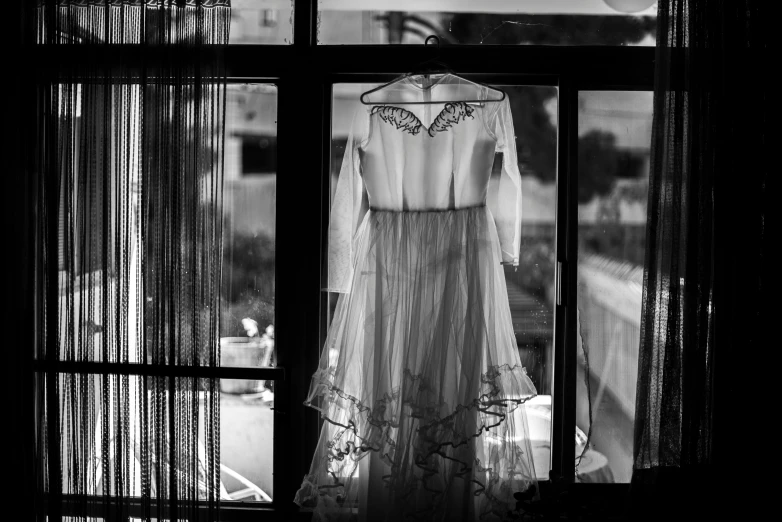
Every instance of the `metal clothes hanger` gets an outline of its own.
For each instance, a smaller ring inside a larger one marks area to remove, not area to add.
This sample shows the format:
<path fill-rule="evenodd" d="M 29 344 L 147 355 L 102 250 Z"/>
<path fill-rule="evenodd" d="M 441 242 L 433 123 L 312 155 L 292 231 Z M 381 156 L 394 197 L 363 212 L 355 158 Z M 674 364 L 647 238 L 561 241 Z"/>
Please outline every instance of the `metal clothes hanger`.
<path fill-rule="evenodd" d="M 431 35 L 425 39 L 425 45 L 429 45 L 430 40 L 436 41 L 437 49 L 437 53 L 435 57 L 424 61 L 418 64 L 413 72 L 407 73 L 387 83 L 367 91 L 361 94 L 360 99 L 361 103 L 365 105 L 377 105 L 382 103 L 370 101 L 367 96 L 373 93 L 384 89 L 389 86 L 405 80 L 414 76 L 423 76 L 428 79 L 430 75 L 442 75 L 447 74 L 458 78 L 478 86 L 484 87 L 490 90 L 501 93 L 500 99 L 468 99 L 439 101 L 410 101 L 394 102 L 401 105 L 414 104 L 436 104 L 460 102 L 469 103 L 489 103 L 502 101 L 506 98 L 506 94 L 503 90 L 478 82 L 464 78 L 456 74 L 443 62 L 438 59 L 440 55 L 440 39 L 435 35 Z"/>

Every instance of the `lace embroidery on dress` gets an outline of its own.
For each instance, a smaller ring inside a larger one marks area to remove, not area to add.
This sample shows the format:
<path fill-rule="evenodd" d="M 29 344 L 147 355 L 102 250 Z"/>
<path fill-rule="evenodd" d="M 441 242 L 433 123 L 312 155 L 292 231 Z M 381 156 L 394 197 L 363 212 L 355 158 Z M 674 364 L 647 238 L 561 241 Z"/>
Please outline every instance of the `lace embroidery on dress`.
<path fill-rule="evenodd" d="M 412 135 L 416 135 L 421 131 L 422 124 L 418 118 L 412 113 L 403 108 L 390 106 L 374 106 L 371 111 L 371 115 L 378 114 L 383 121 L 395 126 L 398 129 L 408 132 Z"/>
<path fill-rule="evenodd" d="M 383 121 L 411 134 L 416 136 L 424 125 L 417 116 L 405 108 L 383 105 L 373 107 L 370 114 L 378 114 Z M 444 131 L 452 127 L 468 117 L 473 118 L 474 108 L 465 102 L 448 102 L 444 107 L 427 130 L 427 134 L 432 138 L 438 132 Z"/>
<path fill-rule="evenodd" d="M 446 103 L 443 109 L 428 129 L 428 133 L 432 138 L 436 132 L 444 131 L 457 124 L 468 117 L 473 118 L 474 108 L 465 102 L 458 102 L 456 103 Z"/>
<path fill-rule="evenodd" d="M 519 445 L 504 440 L 502 427 L 507 417 L 534 395 L 513 398 L 503 395 L 501 382 L 516 374 L 527 376 L 526 369 L 519 365 L 490 366 L 481 376 L 481 392 L 471 403 L 457 405 L 450 415 L 441 417 L 442 399 L 421 374 L 414 374 L 408 369 L 404 370 L 406 389 L 397 387 L 387 392 L 370 407 L 354 396 L 333 385 L 334 374 L 321 368 L 312 377 L 318 390 L 313 399 L 304 403 L 319 411 L 324 419 L 336 428 L 329 441 L 327 472 L 332 480 L 325 484 L 312 474 L 304 477 L 303 488 L 297 495 L 297 501 L 305 506 L 314 507 L 319 499 L 330 505 L 329 497 L 341 503 L 346 497 L 346 479 L 353 474 L 345 471 L 354 463 L 364 458 L 369 451 L 377 452 L 391 468 L 391 473 L 383 476 L 385 486 L 396 493 L 396 499 L 411 498 L 419 488 L 429 492 L 435 505 L 443 501 L 446 492 L 437 474 L 448 461 L 459 464 L 457 475 L 477 485 L 473 495 L 484 495 L 488 502 L 482 506 L 482 517 L 492 513 L 503 513 L 507 506 L 502 498 L 510 481 L 516 481 L 515 486 L 525 489 L 530 485 L 530 470 L 523 464 L 527 458 Z M 410 408 L 410 416 L 418 420 L 415 447 L 421 452 L 414 458 L 416 471 L 399 469 L 395 453 L 408 448 L 396 445 L 400 419 L 390 412 L 399 412 L 399 401 Z M 496 441 L 497 449 L 511 465 L 504 469 L 505 477 L 490 465 L 486 466 L 477 457 L 471 462 L 460 459 L 454 450 L 483 434 Z M 427 512 L 407 512 L 409 520 L 427 520 Z M 479 423 L 467 431 L 468 418 L 478 412 Z"/>

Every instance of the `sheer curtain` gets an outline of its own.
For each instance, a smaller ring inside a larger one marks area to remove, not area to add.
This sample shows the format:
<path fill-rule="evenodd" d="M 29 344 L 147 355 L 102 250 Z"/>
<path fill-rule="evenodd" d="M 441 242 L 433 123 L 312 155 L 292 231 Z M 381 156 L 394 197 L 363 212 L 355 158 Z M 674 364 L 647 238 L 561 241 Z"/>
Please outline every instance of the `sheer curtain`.
<path fill-rule="evenodd" d="M 50 522 L 68 514 L 84 518 L 90 512 L 109 519 L 131 513 L 142 519 L 195 520 L 197 512 L 216 521 L 221 493 L 219 466 L 219 398 L 217 378 L 210 377 L 209 368 L 219 365 L 219 294 L 220 290 L 225 79 L 220 50 L 228 41 L 230 1 L 224 0 L 39 0 L 34 10 L 37 46 L 52 56 L 78 52 L 84 59 L 38 77 L 35 168 L 36 218 L 36 426 L 37 498 Z"/>
<path fill-rule="evenodd" d="M 769 15 L 765 2 L 664 0 L 659 1 L 651 169 L 641 337 L 635 427 L 633 491 L 637 518 L 674 516 L 682 506 L 694 515 L 725 513 L 739 505 L 717 500 L 720 491 L 750 479 L 751 458 L 742 448 L 756 432 L 745 407 L 754 401 L 752 378 L 738 370 L 744 365 L 756 365 L 767 346 L 763 342 L 763 282 L 768 267 L 764 221 L 767 204 L 767 85 L 766 38 Z"/>

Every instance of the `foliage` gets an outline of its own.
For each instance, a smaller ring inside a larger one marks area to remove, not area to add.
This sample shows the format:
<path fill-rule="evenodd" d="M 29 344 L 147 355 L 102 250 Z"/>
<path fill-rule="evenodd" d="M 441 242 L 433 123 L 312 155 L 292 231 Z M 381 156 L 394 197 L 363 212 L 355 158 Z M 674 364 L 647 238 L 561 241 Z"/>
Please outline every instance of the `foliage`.
<path fill-rule="evenodd" d="M 525 240 L 520 250 L 520 267 L 524 267 L 511 275 L 514 279 L 523 289 L 543 302 L 548 302 L 547 290 L 554 280 L 554 268 L 555 260 L 554 249 L 549 238 L 542 240 Z"/>
<path fill-rule="evenodd" d="M 507 45 L 528 44 L 559 45 L 625 45 L 639 42 L 657 30 L 655 17 L 575 15 L 520 15 L 464 13 L 454 13 L 444 20 L 442 33 L 448 35 L 445 41 L 474 44 L 503 44 Z M 556 147 L 557 129 L 546 108 L 547 104 L 558 95 L 555 88 L 534 86 L 508 88 L 520 167 L 544 182 L 553 182 L 556 178 L 557 154 Z M 579 139 L 579 182 L 578 199 L 580 203 L 589 202 L 594 196 L 609 194 L 617 177 L 636 177 L 640 171 L 640 161 L 630 154 L 617 150 L 614 135 L 599 132 L 586 134 Z"/>
<path fill-rule="evenodd" d="M 521 170 L 531 173 L 543 181 L 552 182 L 556 180 L 557 154 L 557 130 L 546 107 L 549 101 L 557 97 L 557 89 L 553 87 L 531 86 L 520 86 L 507 89 L 512 112 L 518 159 Z"/>
<path fill-rule="evenodd" d="M 657 20 L 653 17 L 620 16 L 612 15 L 567 15 L 483 14 L 482 13 L 454 13 L 442 24 L 447 28 L 451 38 L 463 44 L 493 44 L 590 45 L 625 45 L 641 42 L 648 34 L 655 34 Z"/>
<path fill-rule="evenodd" d="M 611 193 L 616 179 L 637 177 L 640 173 L 642 163 L 641 159 L 627 151 L 619 150 L 616 146 L 616 137 L 613 133 L 597 130 L 593 130 L 580 137 L 578 147 L 578 203 L 587 203 L 595 196 L 606 196 Z"/>
<path fill-rule="evenodd" d="M 275 242 L 273 237 L 260 233 L 255 234 L 240 232 L 236 232 L 230 237 L 224 237 L 223 266 L 223 273 L 221 295 L 221 336 L 242 336 L 246 333 L 240 321 L 246 317 L 256 320 L 261 329 L 274 322 L 275 300 L 274 296 L 275 256 Z"/>

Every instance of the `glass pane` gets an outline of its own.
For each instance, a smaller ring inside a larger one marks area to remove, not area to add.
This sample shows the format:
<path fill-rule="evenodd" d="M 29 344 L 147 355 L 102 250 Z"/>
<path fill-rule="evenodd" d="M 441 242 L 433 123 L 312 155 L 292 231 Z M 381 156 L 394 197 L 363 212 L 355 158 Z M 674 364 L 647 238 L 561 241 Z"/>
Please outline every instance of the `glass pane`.
<path fill-rule="evenodd" d="M 125 496 L 142 497 L 143 476 L 151 477 L 150 490 L 152 497 L 169 493 L 168 484 L 158 484 L 155 480 L 168 478 L 166 467 L 169 461 L 168 436 L 170 432 L 168 378 L 147 378 L 146 403 L 141 402 L 145 394 L 143 380 L 138 376 L 110 376 L 61 374 L 59 380 L 60 451 L 64 493 L 95 495 L 121 493 Z M 180 406 L 177 413 L 178 439 L 177 462 L 199 476 L 199 499 L 206 500 L 208 493 L 203 487 L 208 468 L 206 411 L 219 416 L 220 444 L 220 499 L 233 500 L 268 502 L 272 498 L 273 426 L 273 398 L 255 392 L 257 381 L 242 382 L 224 379 L 220 381 L 219 412 L 206 402 L 207 396 L 203 390 L 204 381 L 191 378 L 179 378 L 177 395 Z M 199 457 L 186 454 L 188 441 L 194 444 Z M 197 410 L 190 401 L 197 396 L 200 404 Z M 188 416 L 197 412 L 198 422 Z M 272 389 L 275 383 L 266 383 Z"/>
<path fill-rule="evenodd" d="M 206 421 L 219 413 L 215 406 L 207 401 L 207 380 L 193 378 L 176 378 L 176 392 L 172 393 L 169 377 L 143 377 L 132 375 L 62 374 L 57 375 L 57 404 L 63 493 L 140 497 L 146 488 L 152 497 L 167 497 L 170 491 L 168 466 L 174 466 L 181 476 L 198 478 L 198 488 L 196 493 L 183 481 L 178 482 L 182 499 L 208 499 L 209 492 L 206 487 L 209 464 Z M 169 400 L 175 401 L 177 408 L 176 428 L 170 424 Z M 171 429 L 176 430 L 176 451 L 170 451 Z M 49 452 L 45 452 L 41 465 L 46 469 Z M 195 408 L 194 400 L 200 401 Z"/>
<path fill-rule="evenodd" d="M 220 457 L 221 481 L 224 492 L 231 500 L 269 502 L 273 496 L 273 457 L 274 397 L 252 391 L 265 383 L 261 381 L 242 381 L 229 379 L 221 379 L 220 410 Z M 274 382 L 266 382 L 265 387 L 274 389 Z"/>
<path fill-rule="evenodd" d="M 293 43 L 293 18 L 294 0 L 231 0 L 231 21 L 229 39 L 229 44 L 269 44 L 284 45 Z"/>
<path fill-rule="evenodd" d="M 585 433 L 591 433 L 583 459 L 577 462 L 577 477 L 584 482 L 629 482 L 631 477 L 633 435 L 640 326 L 648 182 L 653 101 L 651 92 L 591 92 L 579 92 L 578 197 L 578 273 L 579 371 L 577 385 L 577 426 Z"/>
<path fill-rule="evenodd" d="M 652 0 L 483 0 L 479 2 L 472 0 L 319 0 L 318 43 L 323 44 L 422 44 L 429 35 L 438 35 L 444 44 L 505 44 L 572 45 L 655 45 L 656 3 Z"/>
<path fill-rule="evenodd" d="M 61 360 L 99 360 L 139 362 L 143 359 L 139 339 L 138 316 L 140 223 L 139 219 L 141 174 L 140 152 L 144 146 L 140 123 L 143 103 L 143 90 L 137 85 L 61 84 L 57 93 L 58 132 L 61 137 L 57 245 L 59 292 L 58 306 L 60 343 L 58 348 Z M 126 335 L 128 350 L 126 355 L 117 350 L 104 347 L 104 332 L 111 336 Z M 119 306 L 115 301 L 122 297 L 126 299 L 126 313 L 116 314 Z M 103 146 L 89 146 L 96 138 Z"/>
<path fill-rule="evenodd" d="M 227 91 L 224 198 L 223 261 L 221 299 L 221 366 L 274 366 L 276 359 L 274 352 L 276 187 L 277 149 L 277 87 L 269 84 L 230 84 Z"/>
<path fill-rule="evenodd" d="M 537 389 L 539 396 L 527 403 L 527 416 L 532 439 L 536 472 L 539 479 L 547 479 L 550 467 L 550 432 L 553 354 L 553 316 L 555 245 L 557 130 L 558 90 L 552 86 L 497 86 L 507 93 L 511 107 L 522 186 L 522 236 L 518 268 L 509 266 L 504 268 L 504 273 L 514 331 L 521 361 Z M 333 98 L 330 194 L 333 199 L 354 112 L 360 105 L 359 96 L 378 84 L 335 84 L 333 91 Z M 492 170 L 488 198 L 497 197 L 503 155 L 497 152 Z M 339 293 L 330 293 L 330 322 Z"/>
<path fill-rule="evenodd" d="M 170 321 L 188 334 L 182 338 L 182 348 L 174 355 L 176 364 L 208 364 L 214 344 L 194 342 L 196 338 L 215 337 L 209 321 L 196 319 L 209 317 L 216 287 L 199 275 L 215 262 L 198 256 L 202 246 L 210 252 L 221 252 L 211 231 L 220 218 L 211 209 L 218 199 L 217 186 L 208 182 L 219 174 L 217 163 L 208 160 L 216 150 L 217 132 L 222 128 L 212 112 L 225 101 L 225 92 L 214 84 L 204 84 L 202 88 L 120 83 L 102 85 L 91 83 L 58 85 L 52 115 L 57 118 L 59 203 L 57 209 L 58 319 L 59 355 L 63 360 L 168 363 L 167 343 L 144 328 L 158 321 Z M 184 143 L 191 152 L 198 149 L 200 155 L 174 155 L 188 167 L 170 170 L 167 180 L 179 187 L 170 196 L 155 197 L 166 182 L 151 173 L 170 160 L 166 147 Z M 169 240 L 150 239 L 170 224 L 164 212 L 156 212 L 164 201 L 179 206 L 178 232 Z M 185 298 L 172 311 L 176 319 L 161 312 L 167 300 L 163 293 L 174 285 L 190 295 L 200 295 L 198 299 Z M 159 278 L 158 263 L 175 263 L 198 268 Z M 179 113 L 155 110 L 174 98 L 181 100 Z M 200 234 L 197 248 L 193 248 L 190 232 Z M 163 244 L 170 246 L 181 239 L 183 248 L 157 248 Z M 38 350 L 44 350 L 48 343 L 40 343 Z M 196 137 L 204 140 L 198 147 L 195 143 Z"/>

